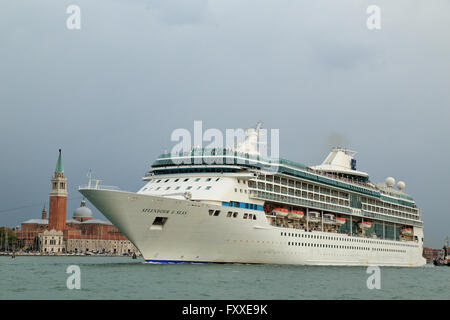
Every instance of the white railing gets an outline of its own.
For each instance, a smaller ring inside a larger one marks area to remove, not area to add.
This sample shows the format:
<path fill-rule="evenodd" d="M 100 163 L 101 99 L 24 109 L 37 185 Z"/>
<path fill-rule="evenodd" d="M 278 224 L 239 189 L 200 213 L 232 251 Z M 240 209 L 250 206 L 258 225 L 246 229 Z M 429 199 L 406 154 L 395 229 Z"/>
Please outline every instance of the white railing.
<path fill-rule="evenodd" d="M 79 186 L 78 190 L 82 189 L 99 190 L 120 190 L 120 188 L 116 186 L 111 186 L 96 184 L 86 184 L 88 185 L 83 185 Z"/>
<path fill-rule="evenodd" d="M 96 179 L 92 178 L 92 173 L 90 169 L 88 173 L 87 174 L 88 179 L 89 177 L 88 183 L 87 185 L 83 185 L 79 186 L 78 190 L 82 189 L 101 190 L 120 190 L 120 188 L 116 186 L 112 186 L 102 185 L 100 183 L 101 179 Z"/>

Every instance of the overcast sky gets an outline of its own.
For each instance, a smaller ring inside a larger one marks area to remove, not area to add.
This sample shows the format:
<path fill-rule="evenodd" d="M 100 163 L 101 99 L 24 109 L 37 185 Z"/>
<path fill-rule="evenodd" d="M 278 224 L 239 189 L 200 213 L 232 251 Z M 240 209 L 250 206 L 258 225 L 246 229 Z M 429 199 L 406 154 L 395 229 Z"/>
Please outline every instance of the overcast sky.
<path fill-rule="evenodd" d="M 406 182 L 406 192 L 414 197 L 422 211 L 425 224 L 425 245 L 441 248 L 445 236 L 450 234 L 449 160 L 450 156 L 450 0 L 417 1 L 311 0 L 95 0 L 2 0 L 0 8 L 0 210 L 30 205 L 35 205 L 21 210 L 0 212 L 0 225 L 14 226 L 27 219 L 40 217 L 42 205 L 48 203 L 49 181 L 55 168 L 59 148 L 63 149 L 63 161 L 69 187 L 69 198 L 81 197 L 76 187 L 87 182 L 86 173 L 90 168 L 106 184 L 134 192 L 143 185 L 141 178 L 158 154 L 174 145 L 169 138 L 175 128 L 193 129 L 193 120 L 203 120 L 203 128 L 247 128 L 262 119 L 265 128 L 280 128 L 280 153 L 282 157 L 310 165 L 321 164 L 333 144 L 340 144 L 357 151 L 358 169 L 369 173 L 372 181 L 383 181 L 388 175 Z M 67 30 L 67 6 L 75 4 L 81 8 L 81 30 Z M 374 4 L 381 8 L 381 30 L 368 30 L 366 8 Z M 68 200 L 68 218 L 79 205 L 80 199 Z M 98 211 L 94 210 L 96 218 L 105 219 Z"/>

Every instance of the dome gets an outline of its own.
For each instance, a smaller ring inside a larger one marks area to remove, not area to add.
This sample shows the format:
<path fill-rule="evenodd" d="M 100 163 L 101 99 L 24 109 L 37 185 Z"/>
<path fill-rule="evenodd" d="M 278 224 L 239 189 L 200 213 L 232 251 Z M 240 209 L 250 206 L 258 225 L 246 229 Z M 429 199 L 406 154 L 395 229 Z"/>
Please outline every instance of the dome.
<path fill-rule="evenodd" d="M 91 210 L 87 207 L 86 206 L 86 202 L 83 200 L 82 199 L 80 207 L 75 210 L 73 214 L 73 218 L 92 218 L 93 216 L 93 214 Z"/>
<path fill-rule="evenodd" d="M 403 190 L 406 186 L 405 182 L 401 181 L 400 181 L 397 183 L 397 187 L 399 190 Z"/>
<path fill-rule="evenodd" d="M 393 187 L 395 183 L 395 179 L 393 177 L 389 177 L 387 178 L 386 178 L 385 182 L 387 186 L 391 188 Z"/>

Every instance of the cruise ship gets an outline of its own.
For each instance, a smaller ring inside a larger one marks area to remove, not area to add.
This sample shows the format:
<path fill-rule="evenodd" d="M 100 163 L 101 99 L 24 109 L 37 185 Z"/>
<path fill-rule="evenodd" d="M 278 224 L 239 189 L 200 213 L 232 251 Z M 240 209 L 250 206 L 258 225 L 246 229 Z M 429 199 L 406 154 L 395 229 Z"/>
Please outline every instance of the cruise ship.
<path fill-rule="evenodd" d="M 412 197 L 404 192 L 405 184 L 390 178 L 381 183 L 372 183 L 367 173 L 356 169 L 355 152 L 342 148 L 333 148 L 322 164 L 310 167 L 293 161 L 260 156 L 254 145 L 259 135 L 260 124 L 255 128 L 247 129 L 245 141 L 234 150 L 194 148 L 187 152 L 161 154 L 143 177 L 144 186 L 138 192 L 128 192 L 89 181 L 88 185 L 79 187 L 79 191 L 123 233 L 140 250 L 147 263 L 237 263 L 360 266 L 423 266 L 426 262 L 422 255 L 424 239 L 422 215 Z"/>

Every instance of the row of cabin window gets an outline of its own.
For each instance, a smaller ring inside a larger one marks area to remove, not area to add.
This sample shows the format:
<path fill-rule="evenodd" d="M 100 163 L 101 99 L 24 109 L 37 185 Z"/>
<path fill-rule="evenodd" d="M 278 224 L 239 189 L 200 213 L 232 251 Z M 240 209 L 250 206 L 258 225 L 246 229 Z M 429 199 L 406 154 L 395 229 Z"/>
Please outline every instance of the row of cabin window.
<path fill-rule="evenodd" d="M 313 243 L 292 242 L 291 242 L 288 242 L 288 245 L 293 246 L 305 246 L 312 247 L 333 248 L 344 249 L 359 250 L 370 251 L 370 248 L 366 247 L 343 246 L 341 245 L 331 245 L 327 244 Z M 383 248 L 372 248 L 373 251 L 392 252 L 402 253 L 406 253 L 406 250 L 385 249 Z"/>
<path fill-rule="evenodd" d="M 250 203 L 239 202 L 235 201 L 234 201 L 227 202 L 223 202 L 223 205 L 226 205 L 232 207 L 239 207 L 247 209 L 258 210 L 258 205 Z M 262 207 L 261 205 L 261 209 L 262 211 Z"/>
<path fill-rule="evenodd" d="M 244 219 L 256 220 L 256 214 L 252 214 L 244 213 L 243 218 Z M 209 215 L 212 216 L 219 216 L 220 212 L 220 210 L 209 210 Z M 227 217 L 231 217 L 236 218 L 238 217 L 238 212 L 231 212 L 230 210 L 227 214 Z"/>
<path fill-rule="evenodd" d="M 417 247 L 414 245 L 405 244 L 399 243 L 400 244 L 394 243 L 382 243 L 378 241 L 375 241 L 363 239 L 339 238 L 336 237 L 324 236 L 309 234 L 301 234 L 293 233 L 281 232 L 281 236 L 286 236 L 301 237 L 328 240 L 336 240 L 340 241 L 359 242 L 366 243 L 379 244 L 396 246 Z"/>
<path fill-rule="evenodd" d="M 158 179 L 160 180 L 152 180 L 151 183 L 158 183 L 162 181 L 162 179 Z M 194 182 L 197 182 L 201 180 L 201 178 L 196 178 L 195 177 Z M 176 182 L 177 182 L 181 180 L 183 178 L 177 178 L 173 181 Z M 190 180 L 190 178 L 187 178 L 183 179 L 183 182 L 186 182 Z M 212 180 L 212 178 L 206 178 L 205 181 L 208 182 Z M 167 179 L 163 182 L 168 182 L 172 179 Z M 218 178 L 214 180 L 217 182 L 221 178 Z"/>
<path fill-rule="evenodd" d="M 297 190 L 311 191 L 322 194 L 337 197 L 344 199 L 349 199 L 349 193 L 337 191 L 329 188 L 298 181 L 290 180 L 283 178 L 271 176 L 265 176 L 261 175 L 257 180 L 264 180 L 270 183 L 280 184 L 286 186 L 290 186 L 288 187 L 299 189 Z"/>
<path fill-rule="evenodd" d="M 152 187 L 150 188 L 144 188 L 143 191 L 147 191 L 146 190 L 150 191 L 154 188 Z M 192 188 L 192 186 L 188 186 L 184 189 L 187 190 L 191 190 Z M 209 186 L 207 186 L 206 185 L 205 190 L 209 190 L 213 187 Z M 155 188 L 155 191 L 161 190 L 160 189 L 163 187 L 159 187 Z M 178 186 L 173 189 L 175 190 L 179 190 L 180 188 L 180 186 Z M 168 190 L 172 187 L 169 186 L 164 189 L 164 190 Z M 198 186 L 196 190 L 202 189 L 201 188 L 202 186 Z"/>

